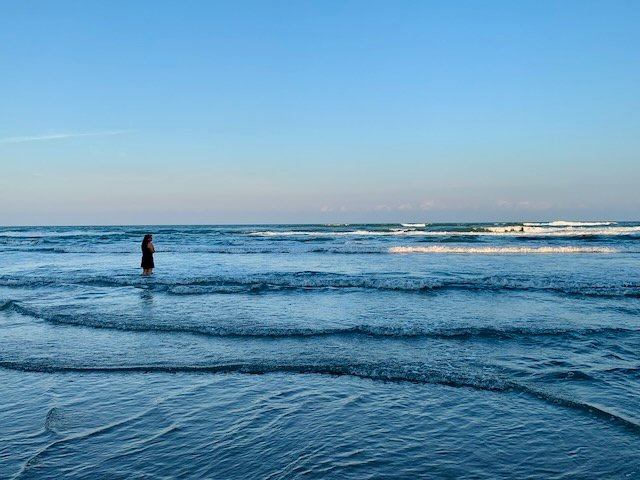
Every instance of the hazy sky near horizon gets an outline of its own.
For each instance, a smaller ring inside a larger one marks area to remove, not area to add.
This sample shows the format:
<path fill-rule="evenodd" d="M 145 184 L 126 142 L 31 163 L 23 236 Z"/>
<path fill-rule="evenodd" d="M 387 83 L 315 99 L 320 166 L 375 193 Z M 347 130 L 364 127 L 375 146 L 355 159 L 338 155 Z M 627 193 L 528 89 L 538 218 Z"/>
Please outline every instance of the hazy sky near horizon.
<path fill-rule="evenodd" d="M 640 218 L 640 1 L 304 1 L 110 1 L 106 2 L 5 0 L 0 5 L 0 224 L 260 223 L 485 221 L 579 219 L 623 220 Z"/>

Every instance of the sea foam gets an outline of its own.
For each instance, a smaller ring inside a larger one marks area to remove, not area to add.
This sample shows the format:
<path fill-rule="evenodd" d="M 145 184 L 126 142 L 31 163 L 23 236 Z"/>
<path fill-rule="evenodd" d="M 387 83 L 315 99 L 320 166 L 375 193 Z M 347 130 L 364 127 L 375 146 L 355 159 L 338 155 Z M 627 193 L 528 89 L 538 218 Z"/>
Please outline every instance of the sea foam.
<path fill-rule="evenodd" d="M 456 247 L 448 246 L 435 245 L 431 246 L 400 246 L 390 247 L 388 251 L 391 253 L 400 253 L 404 254 L 415 253 L 465 254 L 564 254 L 587 253 L 597 253 L 604 254 L 617 253 L 617 249 L 606 247 L 588 247 L 566 246 L 557 246 L 553 247 L 549 246 L 535 247 Z"/>

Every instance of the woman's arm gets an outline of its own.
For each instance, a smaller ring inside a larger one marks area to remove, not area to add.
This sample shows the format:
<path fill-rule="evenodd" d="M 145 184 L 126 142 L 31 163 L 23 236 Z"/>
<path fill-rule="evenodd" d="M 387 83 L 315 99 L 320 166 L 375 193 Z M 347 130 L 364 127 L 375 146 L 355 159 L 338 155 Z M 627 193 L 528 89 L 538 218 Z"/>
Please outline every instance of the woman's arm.
<path fill-rule="evenodd" d="M 151 253 L 155 253 L 155 248 L 152 242 L 149 242 L 148 244 L 148 248 Z"/>

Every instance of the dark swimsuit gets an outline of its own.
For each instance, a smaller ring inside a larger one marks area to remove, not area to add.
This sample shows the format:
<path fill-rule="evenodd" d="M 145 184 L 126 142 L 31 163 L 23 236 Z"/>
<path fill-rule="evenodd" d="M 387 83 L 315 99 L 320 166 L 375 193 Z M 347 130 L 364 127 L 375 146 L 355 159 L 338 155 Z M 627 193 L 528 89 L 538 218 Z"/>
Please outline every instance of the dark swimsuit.
<path fill-rule="evenodd" d="M 146 245 L 141 247 L 142 249 L 142 253 L 141 268 L 145 269 L 149 269 L 154 268 L 154 266 L 153 253 L 149 250 L 148 245 Z"/>

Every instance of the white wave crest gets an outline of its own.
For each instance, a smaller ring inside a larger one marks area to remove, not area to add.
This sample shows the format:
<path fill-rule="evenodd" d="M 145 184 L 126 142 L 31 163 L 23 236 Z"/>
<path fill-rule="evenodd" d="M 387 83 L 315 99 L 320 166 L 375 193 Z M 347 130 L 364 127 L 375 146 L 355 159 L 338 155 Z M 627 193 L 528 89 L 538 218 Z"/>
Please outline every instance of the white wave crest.
<path fill-rule="evenodd" d="M 370 230 L 334 231 L 298 231 L 294 230 L 284 231 L 262 231 L 250 232 L 251 236 L 272 237 L 334 237 L 365 236 L 369 237 L 382 236 L 448 237 L 483 236 L 491 237 L 506 236 L 526 236 L 530 235 L 550 237 L 602 236 L 640 235 L 640 226 L 630 226 L 620 227 L 608 226 L 600 228 L 563 226 L 563 227 L 521 225 L 477 227 L 470 230 L 448 230 L 430 231 L 410 229 Z"/>
<path fill-rule="evenodd" d="M 597 228 L 582 226 L 568 226 L 562 225 L 533 226 L 533 224 L 525 224 L 522 226 L 509 226 L 487 227 L 485 232 L 474 233 L 477 235 L 494 236 L 525 236 L 530 235 L 556 237 L 567 236 L 565 237 L 580 236 L 608 236 L 631 235 L 636 235 L 640 234 L 640 226 L 620 227 L 609 226 L 604 228 Z"/>
<path fill-rule="evenodd" d="M 441 246 L 398 246 L 389 248 L 389 253 L 399 253 L 403 254 L 414 253 L 449 254 L 563 254 L 586 253 L 602 253 L 606 254 L 613 253 L 617 253 L 616 249 L 604 247 L 576 247 L 570 246 L 548 247 L 459 247 Z"/>
<path fill-rule="evenodd" d="M 337 232 L 333 231 L 293 231 L 260 231 L 249 233 L 253 236 L 274 237 L 299 236 L 315 236 L 319 237 L 324 236 L 367 236 L 390 235 L 394 235 L 412 232 L 400 231 L 389 231 L 385 230 L 377 231 L 364 230 L 344 231 Z"/>
<path fill-rule="evenodd" d="M 534 223 L 524 223 L 525 226 L 543 226 L 566 227 L 585 227 L 604 226 L 608 226 L 617 224 L 617 222 L 609 221 L 593 221 L 589 222 L 569 221 L 559 221 L 546 222 Z"/>

